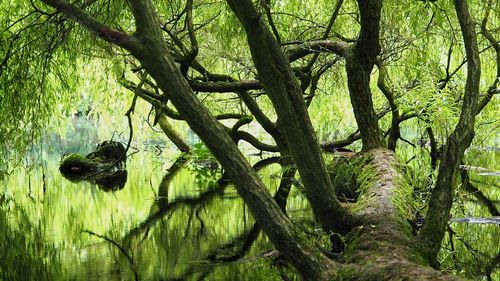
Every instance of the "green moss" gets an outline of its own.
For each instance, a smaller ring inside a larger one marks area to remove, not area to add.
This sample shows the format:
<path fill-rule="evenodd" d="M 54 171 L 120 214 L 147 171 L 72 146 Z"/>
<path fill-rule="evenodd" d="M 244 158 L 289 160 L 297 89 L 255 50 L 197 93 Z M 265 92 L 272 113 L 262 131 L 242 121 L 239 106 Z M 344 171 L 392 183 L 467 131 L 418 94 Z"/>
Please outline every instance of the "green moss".
<path fill-rule="evenodd" d="M 86 158 L 91 159 L 98 161 L 104 162 L 109 161 L 115 161 L 120 159 L 124 160 L 126 151 L 125 147 L 120 142 L 112 141 L 105 141 L 100 143 L 95 151 L 87 155 Z"/>
<path fill-rule="evenodd" d="M 60 163 L 60 165 L 67 165 L 76 164 L 80 162 L 85 160 L 85 157 L 75 153 L 71 153 L 73 154 L 68 154 L 64 156 L 63 157 Z"/>
<path fill-rule="evenodd" d="M 97 170 L 98 165 L 94 160 L 88 159 L 78 154 L 73 154 L 75 153 L 64 156 L 60 163 L 59 169 L 64 176 L 70 180 L 78 180 L 83 177 L 87 174 Z"/>
<path fill-rule="evenodd" d="M 394 195 L 392 198 L 393 203 L 396 207 L 400 215 L 408 219 L 413 219 L 417 206 L 416 200 L 413 197 L 413 188 L 409 184 L 404 177 L 400 176 L 396 179 L 396 185 L 394 191 Z"/>
<path fill-rule="evenodd" d="M 127 173 L 124 167 L 124 161 L 125 149 L 121 143 L 112 141 L 106 141 L 98 145 L 97 150 L 84 157 L 76 153 L 65 155 L 60 162 L 59 169 L 65 178 L 73 182 L 78 182 L 84 180 L 97 184 L 100 189 L 107 191 L 114 191 L 123 188 L 127 179 Z"/>
<path fill-rule="evenodd" d="M 358 189 L 359 194 L 364 194 L 371 186 L 373 184 L 376 177 L 377 173 L 373 166 L 369 164 L 368 160 L 364 157 L 360 157 L 358 161 L 359 161 L 358 166 L 359 164 L 359 173 L 358 173 L 356 178 L 356 182 L 359 188 Z"/>
<path fill-rule="evenodd" d="M 366 157 L 359 157 L 347 158 L 343 157 L 341 158 L 334 158 L 328 166 L 330 177 L 336 193 L 340 200 L 346 198 L 353 202 L 357 201 L 359 194 L 363 193 L 364 187 L 372 181 L 374 174 L 371 169 L 366 169 Z"/>
<path fill-rule="evenodd" d="M 351 260 L 354 253 L 358 248 L 360 243 L 360 233 L 361 229 L 360 226 L 349 233 L 345 240 L 346 244 L 345 250 L 343 254 L 344 259 L 345 258 L 346 262 L 356 262 Z"/>

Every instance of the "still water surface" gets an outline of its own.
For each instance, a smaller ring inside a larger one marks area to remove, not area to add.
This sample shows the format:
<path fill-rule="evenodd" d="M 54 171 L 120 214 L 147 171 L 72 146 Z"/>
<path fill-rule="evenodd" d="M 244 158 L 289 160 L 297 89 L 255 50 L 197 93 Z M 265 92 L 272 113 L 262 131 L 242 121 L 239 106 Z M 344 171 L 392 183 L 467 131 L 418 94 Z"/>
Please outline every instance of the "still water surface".
<path fill-rule="evenodd" d="M 279 268 L 272 265 L 272 258 L 261 257 L 263 253 L 273 250 L 272 246 L 264 235 L 257 231 L 247 209 L 232 186 L 220 187 L 212 183 L 220 174 L 215 173 L 203 174 L 184 167 L 174 174 L 167 172 L 176 157 L 161 158 L 154 152 L 140 152 L 127 160 L 128 180 L 124 188 L 115 192 L 105 192 L 90 183 L 73 183 L 63 178 L 58 171 L 58 155 L 45 156 L 46 161 L 43 166 L 35 165 L 17 169 L 1 181 L 0 207 L 0 279 L 11 280 L 254 280 L 281 280 Z M 470 235 L 462 237 L 471 245 L 492 258 L 500 249 L 497 243 L 500 237 L 499 227 L 461 224 L 453 226 L 456 232 Z M 299 191 L 294 191 L 289 197 L 287 211 L 295 222 L 312 218 Z M 500 197 L 498 176 L 479 176 L 472 172 L 472 180 L 480 186 L 488 197 L 498 201 Z M 487 211 L 473 202 L 473 198 L 468 195 L 454 212 L 458 216 L 488 216 Z M 498 152 L 481 152 L 469 157 L 468 162 L 496 171 L 500 170 L 496 161 Z M 458 259 L 469 271 L 479 267 L 473 255 L 466 255 L 471 250 L 458 242 L 454 245 L 456 253 L 463 251 Z M 279 166 L 272 166 L 262 171 L 263 178 L 273 194 L 279 184 Z M 456 258 L 451 256 L 442 257 L 445 264 Z M 214 262 L 217 258 L 227 260 Z M 297 278 L 287 273 L 292 280 Z"/>
<path fill-rule="evenodd" d="M 55 156 L 42 167 L 37 165 L 27 168 L 18 168 L 0 183 L 3 187 L 0 223 L 3 227 L 2 243 L 1 266 L 4 275 L 17 280 L 139 280 L 176 280 L 180 279 L 199 280 L 281 280 L 278 270 L 270 264 L 270 260 L 260 255 L 273 249 L 267 238 L 254 228 L 254 221 L 233 186 L 221 187 L 213 183 L 221 173 L 214 172 L 201 174 L 188 168 L 182 168 L 173 175 L 167 171 L 176 156 L 166 159 L 160 158 L 152 152 L 141 152 L 130 157 L 127 164 L 128 179 L 124 188 L 115 192 L 105 192 L 90 183 L 72 183 L 61 176 L 58 170 L 58 161 Z M 304 202 L 299 193 L 289 199 L 288 209 L 297 218 L 308 216 L 308 211 L 303 210 Z M 261 173 L 272 192 L 278 187 L 278 166 L 272 166 Z M 213 262 L 218 258 L 232 259 L 232 262 Z"/>

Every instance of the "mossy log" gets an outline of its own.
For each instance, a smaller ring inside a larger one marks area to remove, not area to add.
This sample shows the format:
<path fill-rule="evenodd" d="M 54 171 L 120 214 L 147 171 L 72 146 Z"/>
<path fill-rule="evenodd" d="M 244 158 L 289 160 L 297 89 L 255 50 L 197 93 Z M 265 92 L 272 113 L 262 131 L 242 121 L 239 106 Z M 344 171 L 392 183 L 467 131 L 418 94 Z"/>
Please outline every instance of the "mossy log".
<path fill-rule="evenodd" d="M 341 190 L 355 191 L 355 202 L 348 204 L 350 210 L 359 220 L 361 224 L 345 236 L 346 248 L 342 255 L 341 262 L 335 264 L 335 274 L 328 280 L 463 280 L 456 276 L 443 273 L 430 267 L 417 245 L 416 240 L 408 220 L 412 218 L 413 210 L 411 204 L 412 190 L 399 170 L 399 165 L 392 151 L 380 148 L 371 150 L 348 159 L 344 159 L 336 163 L 337 170 L 334 176 L 340 179 L 347 179 L 351 186 L 347 188 L 345 183 L 335 186 Z M 335 184 L 342 181 L 334 181 Z"/>
<path fill-rule="evenodd" d="M 99 188 L 106 191 L 113 191 L 124 188 L 127 178 L 127 172 L 125 168 L 126 153 L 126 149 L 120 142 L 112 141 L 104 141 L 98 145 L 95 151 L 90 153 L 86 157 L 75 153 L 64 155 L 60 163 L 59 169 L 64 177 L 73 182 L 87 181 L 98 185 Z"/>

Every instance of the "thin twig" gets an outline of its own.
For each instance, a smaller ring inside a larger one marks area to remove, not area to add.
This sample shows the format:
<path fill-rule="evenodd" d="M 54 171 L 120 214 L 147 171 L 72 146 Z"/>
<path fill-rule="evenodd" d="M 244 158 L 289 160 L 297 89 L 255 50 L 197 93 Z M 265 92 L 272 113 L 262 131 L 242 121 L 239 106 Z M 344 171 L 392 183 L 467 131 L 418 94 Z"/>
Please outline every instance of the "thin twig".
<path fill-rule="evenodd" d="M 139 277 L 135 269 L 135 265 L 134 264 L 133 259 L 123 247 L 115 241 L 103 235 L 98 234 L 92 231 L 85 229 L 81 231 L 90 235 L 95 236 L 104 240 L 110 243 L 116 247 L 124 254 L 128 261 L 131 265 L 131 269 L 134 273 L 134 277 L 136 281 L 138 281 Z"/>

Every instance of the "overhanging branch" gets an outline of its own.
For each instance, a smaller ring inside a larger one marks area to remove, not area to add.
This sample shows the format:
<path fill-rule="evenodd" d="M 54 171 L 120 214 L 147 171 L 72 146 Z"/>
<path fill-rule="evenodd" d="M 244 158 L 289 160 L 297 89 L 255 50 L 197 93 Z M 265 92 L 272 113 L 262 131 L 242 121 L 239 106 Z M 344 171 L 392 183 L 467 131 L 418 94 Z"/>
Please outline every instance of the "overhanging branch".
<path fill-rule="evenodd" d="M 103 40 L 122 47 L 129 50 L 138 48 L 138 44 L 134 42 L 134 38 L 125 33 L 125 32 L 114 29 L 98 21 L 94 18 L 90 16 L 77 6 L 61 0 L 41 0 L 46 4 L 65 14 L 66 16 L 71 18 L 78 22 L 80 25 Z"/>

